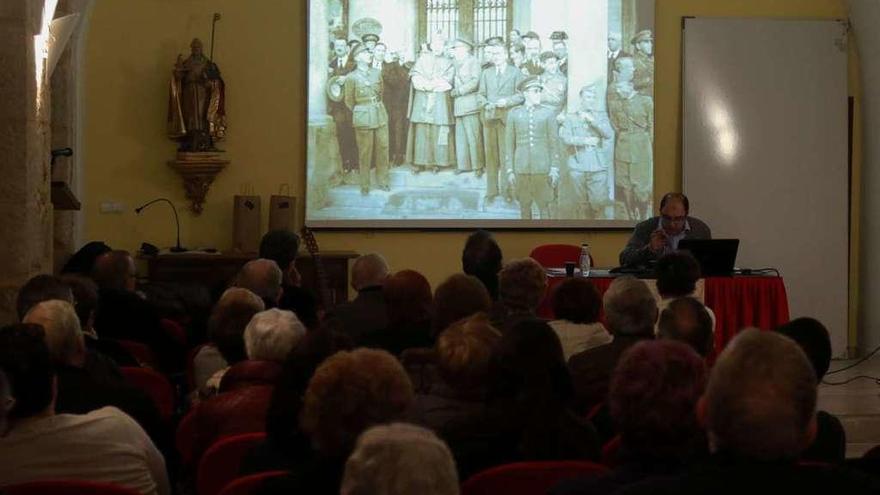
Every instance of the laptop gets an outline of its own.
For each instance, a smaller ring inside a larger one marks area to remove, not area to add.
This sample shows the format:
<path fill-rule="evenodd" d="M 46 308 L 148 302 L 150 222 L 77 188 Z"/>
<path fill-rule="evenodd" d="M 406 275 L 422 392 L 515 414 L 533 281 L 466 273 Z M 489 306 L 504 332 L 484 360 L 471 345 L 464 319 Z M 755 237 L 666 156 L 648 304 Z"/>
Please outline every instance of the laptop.
<path fill-rule="evenodd" d="M 739 239 L 683 239 L 679 241 L 678 249 L 690 251 L 697 260 L 701 266 L 702 276 L 730 276 L 733 274 L 735 262 L 739 244 Z"/>

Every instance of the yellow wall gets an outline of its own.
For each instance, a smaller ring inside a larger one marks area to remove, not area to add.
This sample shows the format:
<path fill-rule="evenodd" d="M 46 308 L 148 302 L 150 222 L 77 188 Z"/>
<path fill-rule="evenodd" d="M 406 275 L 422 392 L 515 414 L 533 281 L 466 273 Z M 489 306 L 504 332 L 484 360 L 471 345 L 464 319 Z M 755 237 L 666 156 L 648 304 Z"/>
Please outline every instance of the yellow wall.
<path fill-rule="evenodd" d="M 97 2 L 90 22 L 85 60 L 84 209 L 85 239 L 101 239 L 116 247 L 135 250 L 143 240 L 165 247 L 174 243 L 170 214 L 159 205 L 137 217 L 130 209 L 159 195 L 168 197 L 181 207 L 182 242 L 189 247 L 213 246 L 223 249 L 231 247 L 232 196 L 250 184 L 265 204 L 281 183 L 288 183 L 296 196 L 302 198 L 306 108 L 306 0 L 140 0 Z M 165 163 L 174 156 L 175 146 L 164 135 L 168 78 L 177 53 L 187 53 L 190 39 L 196 35 L 209 42 L 211 13 L 220 11 L 215 57 L 226 83 L 229 138 L 221 144 L 233 164 L 221 173 L 211 189 L 202 216 L 188 213 L 180 179 Z M 846 0 L 656 0 L 656 67 L 655 196 L 681 188 L 680 102 L 681 36 L 680 24 L 682 16 L 708 16 L 822 18 L 843 18 L 847 16 Z M 460 250 L 467 232 L 374 232 L 318 233 L 322 249 L 348 249 L 360 252 L 378 251 L 386 256 L 394 269 L 418 268 L 435 284 L 459 268 Z M 526 256 L 533 246 L 545 242 L 590 243 L 598 265 L 616 265 L 617 254 L 629 236 L 627 232 L 499 232 L 497 236 L 507 259 Z M 122 201 L 129 209 L 123 214 L 99 214 L 100 201 Z"/>

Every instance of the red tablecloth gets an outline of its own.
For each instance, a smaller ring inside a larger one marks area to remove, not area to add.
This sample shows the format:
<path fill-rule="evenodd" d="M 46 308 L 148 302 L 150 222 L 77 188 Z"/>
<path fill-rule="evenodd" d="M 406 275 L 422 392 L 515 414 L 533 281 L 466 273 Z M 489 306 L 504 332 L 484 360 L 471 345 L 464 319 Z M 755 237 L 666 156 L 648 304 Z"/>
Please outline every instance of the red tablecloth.
<path fill-rule="evenodd" d="M 715 348 L 717 353 L 744 327 L 756 327 L 766 331 L 789 321 L 789 311 L 784 283 L 782 277 L 764 276 L 737 276 L 735 277 L 710 277 L 705 279 L 704 290 L 704 303 L 714 311 L 717 320 L 715 332 Z M 539 315 L 545 318 L 552 318 L 553 314 L 549 296 L 554 287 L 563 281 L 564 277 L 552 277 L 548 278 L 548 288 L 547 295 L 539 307 Z M 589 277 L 601 294 L 605 292 L 612 281 L 614 277 Z"/>

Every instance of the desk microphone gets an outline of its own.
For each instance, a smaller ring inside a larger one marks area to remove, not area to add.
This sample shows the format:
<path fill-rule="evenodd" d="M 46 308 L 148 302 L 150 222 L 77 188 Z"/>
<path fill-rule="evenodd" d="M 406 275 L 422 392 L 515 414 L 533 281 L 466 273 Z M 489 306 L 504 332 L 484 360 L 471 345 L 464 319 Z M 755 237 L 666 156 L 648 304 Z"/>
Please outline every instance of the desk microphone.
<path fill-rule="evenodd" d="M 139 207 L 135 208 L 135 212 L 139 215 L 143 210 L 157 202 L 163 201 L 168 203 L 171 207 L 173 211 L 177 229 L 177 239 L 176 246 L 170 248 L 170 252 L 178 253 L 187 251 L 186 248 L 181 247 L 180 238 L 180 227 L 178 213 L 173 203 L 169 200 L 165 198 L 158 198 L 144 204 Z"/>

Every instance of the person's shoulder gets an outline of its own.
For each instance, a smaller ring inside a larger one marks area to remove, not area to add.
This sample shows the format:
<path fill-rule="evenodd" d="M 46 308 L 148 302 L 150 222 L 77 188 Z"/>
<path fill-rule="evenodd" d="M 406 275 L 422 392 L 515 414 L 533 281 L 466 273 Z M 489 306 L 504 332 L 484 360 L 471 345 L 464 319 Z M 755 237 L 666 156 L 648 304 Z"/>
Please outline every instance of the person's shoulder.
<path fill-rule="evenodd" d="M 706 222 L 696 217 L 688 216 L 688 222 L 692 231 L 696 231 L 699 233 L 710 233 L 710 228 Z"/>
<path fill-rule="evenodd" d="M 635 229 L 637 231 L 643 231 L 648 230 L 653 231 L 657 226 L 659 222 L 659 216 L 653 216 L 636 224 Z M 702 222 L 697 219 L 697 223 L 704 226 L 706 225 Z M 689 222 L 692 217 L 688 217 Z"/>

